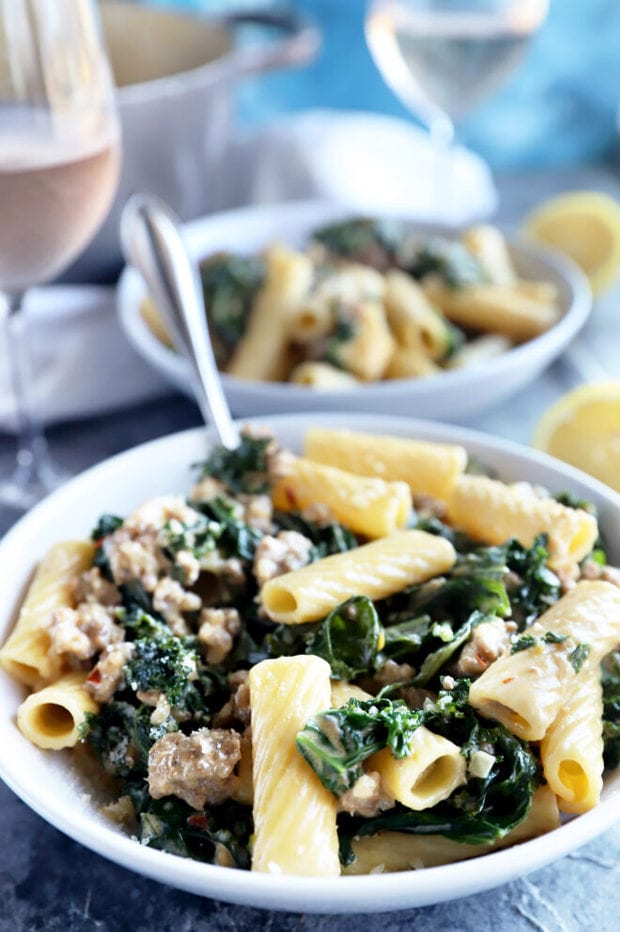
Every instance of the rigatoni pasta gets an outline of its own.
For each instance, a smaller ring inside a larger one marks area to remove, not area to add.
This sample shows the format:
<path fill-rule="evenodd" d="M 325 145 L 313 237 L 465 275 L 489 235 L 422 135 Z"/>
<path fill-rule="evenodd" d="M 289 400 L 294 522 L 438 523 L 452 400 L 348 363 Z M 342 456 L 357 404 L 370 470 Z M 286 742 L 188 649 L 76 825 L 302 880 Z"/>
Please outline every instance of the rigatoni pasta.
<path fill-rule="evenodd" d="M 587 668 L 575 681 L 569 695 L 564 701 L 541 743 L 541 757 L 545 778 L 558 798 L 560 810 L 572 813 L 583 813 L 594 807 L 599 802 L 603 784 L 603 751 L 602 720 L 603 716 L 601 679 L 599 664 Z"/>
<path fill-rule="evenodd" d="M 312 460 L 290 455 L 281 464 L 273 484 L 272 495 L 275 506 L 282 511 L 301 510 L 308 507 L 320 499 L 338 521 L 348 526 L 355 532 L 372 539 L 386 536 L 406 526 L 410 517 L 412 504 L 410 491 L 407 483 L 357 475 L 338 468 L 318 463 Z"/>
<path fill-rule="evenodd" d="M 62 670 L 62 658 L 51 650 L 49 630 L 54 612 L 61 607 L 70 607 L 73 603 L 71 585 L 76 576 L 91 565 L 95 547 L 90 541 L 69 541 L 56 544 L 52 547 L 38 566 L 22 606 L 13 632 L 0 651 L 0 665 L 14 678 L 28 686 L 33 687 L 55 680 Z"/>
<path fill-rule="evenodd" d="M 57 750 L 76 746 L 80 738 L 80 729 L 89 713 L 94 715 L 100 706 L 84 688 L 85 674 L 78 672 L 65 674 L 52 684 L 32 693 L 20 705 L 17 715 L 17 724 L 23 735 L 39 748 Z"/>
<path fill-rule="evenodd" d="M 403 530 L 344 553 L 332 555 L 298 570 L 287 573 L 267 582 L 260 591 L 260 601 L 270 619 L 288 624 L 298 624 L 314 621 L 327 615 L 331 610 L 351 596 L 361 594 L 373 599 L 384 598 L 413 584 L 426 580 L 447 570 L 454 564 L 455 550 L 448 541 L 416 530 Z"/>
<path fill-rule="evenodd" d="M 5 668 L 35 687 L 16 712 L 16 727 L 41 750 L 71 749 L 77 766 L 85 743 L 101 766 L 101 793 L 118 797 L 102 810 L 116 817 L 144 845 L 234 868 L 305 877 L 407 870 L 477 857 L 559 827 L 559 809 L 571 815 L 585 812 L 599 801 L 603 771 L 620 763 L 620 600 L 619 571 L 605 565 L 596 516 L 519 486 L 464 475 L 468 455 L 462 447 L 317 428 L 306 437 L 312 460 L 281 450 L 272 437 L 244 432 L 238 449 L 213 449 L 187 499 L 172 495 L 149 500 L 125 517 L 103 514 L 88 540 L 55 546 L 43 560 L 1 658 Z"/>
<path fill-rule="evenodd" d="M 552 283 L 519 279 L 505 237 L 497 227 L 479 224 L 450 239 L 415 232 L 393 223 L 388 243 L 384 240 L 381 221 L 353 220 L 316 230 L 304 252 L 281 245 L 270 246 L 259 256 L 218 254 L 205 258 L 201 267 L 207 317 L 218 363 L 227 374 L 244 379 L 287 381 L 319 390 L 360 387 L 376 380 L 413 379 L 442 374 L 443 370 L 483 365 L 490 356 L 508 351 L 513 345 L 536 337 L 555 324 L 560 317 L 558 288 Z M 156 338 L 170 347 L 170 338 L 153 303 L 147 298 L 140 312 Z M 467 352 L 467 348 L 482 336 L 493 336 L 494 342 L 480 344 L 478 351 Z M 323 366 L 341 371 L 340 381 L 328 369 L 314 368 Z"/>
<path fill-rule="evenodd" d="M 598 535 L 597 523 L 594 517 L 583 510 L 566 507 L 549 497 L 539 497 L 533 487 L 526 484 L 507 485 L 483 476 L 461 475 L 451 490 L 447 505 L 448 520 L 474 538 L 488 544 L 500 544 L 512 536 L 528 547 L 538 533 L 547 533 L 551 554 L 558 563 L 579 562 L 591 551 Z"/>
<path fill-rule="evenodd" d="M 464 472 L 467 462 L 467 453 L 462 446 L 437 443 L 349 431 L 323 428 L 311 428 L 305 435 L 304 454 L 307 458 L 365 476 L 376 476 L 388 481 L 405 481 L 414 494 L 425 494 L 441 500 L 448 498 L 458 477 Z"/>
<path fill-rule="evenodd" d="M 297 752 L 295 743 L 296 735 L 311 715 L 330 703 L 330 667 L 323 659 L 309 656 L 266 660 L 252 668 L 249 679 L 252 720 L 253 769 L 255 801 L 254 810 L 255 835 L 252 864 L 253 870 L 271 873 L 329 877 L 339 875 L 338 840 L 336 828 L 336 801 Z"/>
<path fill-rule="evenodd" d="M 579 688 L 580 678 L 586 676 L 593 667 L 598 667 L 604 656 L 617 647 L 620 640 L 620 588 L 604 581 L 580 581 L 528 628 L 527 640 L 522 648 L 502 656 L 472 684 L 469 696 L 471 704 L 485 715 L 498 720 L 519 737 L 529 741 L 542 741 L 571 692 Z"/>

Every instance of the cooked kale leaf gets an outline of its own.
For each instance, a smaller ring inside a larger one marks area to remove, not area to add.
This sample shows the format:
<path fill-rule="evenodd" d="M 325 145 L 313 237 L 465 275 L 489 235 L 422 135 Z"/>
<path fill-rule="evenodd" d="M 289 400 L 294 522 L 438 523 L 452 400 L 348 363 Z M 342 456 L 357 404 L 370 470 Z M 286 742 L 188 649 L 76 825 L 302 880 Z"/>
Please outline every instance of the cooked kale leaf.
<path fill-rule="evenodd" d="M 255 298 L 265 279 L 266 270 L 264 260 L 260 257 L 245 257 L 226 254 L 218 254 L 202 262 L 200 268 L 207 318 L 218 365 L 222 366 L 228 361 L 236 345 L 244 334 L 251 309 Z"/>
<path fill-rule="evenodd" d="M 190 683 L 196 674 L 197 656 L 194 650 L 185 646 L 179 637 L 171 637 L 154 639 L 150 637 L 140 638 L 134 642 L 134 652 L 125 667 L 126 678 L 130 688 L 136 692 L 158 691 L 165 693 L 171 706 L 183 706 L 190 688 Z"/>
<path fill-rule="evenodd" d="M 604 660 L 601 666 L 603 693 L 603 724 L 604 759 L 606 768 L 613 768 L 620 765 L 620 651 L 609 654 Z"/>
<path fill-rule="evenodd" d="M 253 437 L 247 434 L 242 434 L 238 446 L 232 450 L 219 445 L 213 449 L 205 462 L 200 465 L 202 476 L 210 476 L 223 482 L 230 492 L 236 493 L 257 494 L 267 492 L 269 485 L 266 453 L 272 439 L 266 437 Z"/>
<path fill-rule="evenodd" d="M 297 747 L 328 789 L 338 797 L 350 789 L 363 772 L 361 764 L 374 753 L 389 746 L 396 757 L 403 757 L 408 753 L 413 734 L 425 718 L 421 711 L 410 710 L 402 700 L 383 699 L 360 700 L 352 699 L 343 707 L 326 711 L 312 717 L 296 738 Z"/>
<path fill-rule="evenodd" d="M 358 544 L 356 537 L 348 528 L 336 522 L 323 525 L 304 519 L 299 512 L 286 513 L 277 511 L 274 514 L 274 520 L 280 528 L 287 530 L 294 530 L 311 540 L 313 544 L 313 550 L 311 554 L 312 560 L 317 560 L 334 553 L 344 552 L 356 548 Z"/>
<path fill-rule="evenodd" d="M 403 226 L 395 221 L 361 217 L 335 223 L 324 226 L 313 233 L 313 240 L 322 244 L 329 252 L 384 269 L 398 264 L 397 255 L 403 235 Z"/>
<path fill-rule="evenodd" d="M 329 662 L 333 678 L 351 680 L 362 674 L 372 670 L 383 635 L 383 629 L 372 601 L 366 595 L 351 598 L 333 610 L 322 623 L 306 647 L 306 653 L 313 654 L 323 658 Z"/>
<path fill-rule="evenodd" d="M 456 289 L 486 283 L 488 279 L 481 265 L 470 251 L 460 242 L 439 237 L 433 237 L 423 241 L 414 251 L 407 264 L 406 270 L 415 278 L 419 279 L 429 274 L 434 274 L 440 277 L 448 287 Z"/>
<path fill-rule="evenodd" d="M 540 782 L 539 764 L 526 744 L 499 725 L 491 726 L 467 704 L 469 681 L 460 679 L 453 691 L 441 691 L 436 703 L 428 703 L 421 711 L 402 710 L 395 702 L 391 707 L 381 706 L 382 700 L 369 701 L 361 704 L 352 699 L 342 710 L 330 710 L 320 729 L 322 716 L 315 716 L 298 737 L 298 746 L 326 786 L 337 795 L 342 795 L 362 773 L 361 761 L 380 747 L 390 747 L 397 757 L 406 747 L 413 730 L 423 724 L 460 745 L 468 763 L 473 754 L 481 750 L 495 759 L 486 777 L 470 776 L 466 784 L 432 809 L 416 812 L 399 805 L 370 819 L 346 816 L 340 818 L 341 851 L 346 859 L 351 860 L 350 839 L 356 835 L 370 835 L 389 830 L 426 834 L 441 834 L 471 844 L 489 842 L 502 837 L 527 816 L 533 793 Z M 398 740 L 390 742 L 387 736 L 391 716 L 397 717 L 391 728 Z M 363 705 L 359 712 L 355 705 Z"/>
<path fill-rule="evenodd" d="M 229 851 L 237 867 L 245 869 L 250 868 L 250 854 L 253 825 L 251 809 L 232 801 L 227 801 L 220 806 L 208 808 L 201 812 L 194 811 L 183 801 L 172 795 L 155 801 L 137 789 L 130 794 L 139 817 L 138 838 L 142 844 L 177 855 L 212 862 L 215 855 L 215 846 L 220 843 Z"/>
<path fill-rule="evenodd" d="M 98 542 L 118 529 L 123 523 L 123 519 L 115 515 L 105 513 L 102 515 L 91 533 L 91 540 Z"/>

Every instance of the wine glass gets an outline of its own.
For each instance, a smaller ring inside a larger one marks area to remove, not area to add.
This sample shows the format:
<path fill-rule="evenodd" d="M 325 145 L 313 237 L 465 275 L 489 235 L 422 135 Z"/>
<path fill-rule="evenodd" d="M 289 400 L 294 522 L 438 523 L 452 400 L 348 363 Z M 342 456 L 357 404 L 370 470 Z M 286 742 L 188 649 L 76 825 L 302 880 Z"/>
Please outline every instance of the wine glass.
<path fill-rule="evenodd" d="M 0 0 L 0 306 L 3 310 L 10 375 L 15 399 L 18 433 L 16 470 L 10 478 L 0 482 L 0 502 L 19 510 L 27 509 L 66 477 L 52 462 L 32 395 L 32 372 L 24 332 L 23 306 L 26 289 L 53 279 L 76 257 L 94 235 L 109 210 L 118 181 L 120 158 L 120 140 L 111 73 L 102 42 L 94 0 Z"/>
<path fill-rule="evenodd" d="M 445 219 L 451 200 L 449 164 L 450 148 L 455 138 L 455 123 L 497 88 L 520 61 L 530 37 L 541 25 L 547 14 L 549 0 L 369 0 L 365 25 L 368 46 L 384 79 L 404 104 L 428 126 L 434 154 L 434 205 L 437 219 Z"/>

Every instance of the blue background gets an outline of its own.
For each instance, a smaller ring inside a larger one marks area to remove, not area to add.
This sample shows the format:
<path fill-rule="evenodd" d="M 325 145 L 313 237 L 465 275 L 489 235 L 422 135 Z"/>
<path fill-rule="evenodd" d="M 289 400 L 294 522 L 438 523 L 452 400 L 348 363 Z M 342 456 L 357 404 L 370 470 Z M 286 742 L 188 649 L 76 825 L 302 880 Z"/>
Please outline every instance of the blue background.
<path fill-rule="evenodd" d="M 610 156 L 616 150 L 616 113 L 620 97 L 620 0 L 552 0 L 548 17 L 520 65 L 502 89 L 459 127 L 459 138 L 487 158 L 494 168 L 531 167 L 585 162 Z M 294 5 L 314 18 L 323 31 L 323 48 L 315 63 L 301 70 L 278 73 L 244 85 L 239 94 L 239 114 L 245 123 L 262 122 L 275 115 L 311 107 L 326 107 L 384 112 L 412 119 L 383 82 L 366 49 L 362 24 L 366 0 L 296 0 Z M 214 14 L 224 9 L 253 8 L 270 5 L 260 0 L 155 0 L 162 5 L 175 5 Z"/>

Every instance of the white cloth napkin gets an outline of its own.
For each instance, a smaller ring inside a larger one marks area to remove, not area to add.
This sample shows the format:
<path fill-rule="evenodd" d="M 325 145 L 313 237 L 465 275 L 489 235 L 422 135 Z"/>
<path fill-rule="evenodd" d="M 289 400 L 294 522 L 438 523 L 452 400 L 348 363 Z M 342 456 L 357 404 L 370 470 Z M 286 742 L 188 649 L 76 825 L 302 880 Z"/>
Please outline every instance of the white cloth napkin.
<path fill-rule="evenodd" d="M 144 362 L 130 346 L 122 332 L 116 316 L 114 288 L 91 286 L 52 286 L 30 291 L 24 307 L 25 339 L 28 343 L 32 363 L 33 383 L 33 402 L 42 419 L 46 423 L 92 415 L 160 396 L 171 390 L 165 381 Z M 0 335 L 0 429 L 11 431 L 15 429 L 15 406 L 11 388 L 4 331 Z"/>
<path fill-rule="evenodd" d="M 403 120 L 375 114 L 317 110 L 291 115 L 244 135 L 229 152 L 218 184 L 222 184 L 228 206 L 296 199 L 331 200 L 355 212 L 402 215 L 422 220 L 433 217 L 433 153 L 427 134 Z M 169 390 L 166 381 L 137 356 L 127 342 L 117 322 L 113 290 L 99 287 L 59 286 L 32 291 L 27 301 L 27 336 L 33 359 L 34 399 L 44 423 L 92 415 L 155 398 Z M 495 190 L 486 164 L 471 152 L 457 146 L 449 156 L 450 197 L 448 214 L 440 219 L 451 224 L 464 224 L 490 215 L 496 207 Z M 13 431 L 15 422 L 14 404 L 10 386 L 4 335 L 0 336 L 0 429 Z"/>
<path fill-rule="evenodd" d="M 479 156 L 457 145 L 446 156 L 440 217 L 436 213 L 435 162 L 436 156 L 427 133 L 402 119 L 373 113 L 312 110 L 284 117 L 238 141 L 233 161 L 235 169 L 228 178 L 235 181 L 232 189 L 245 203 L 314 198 L 332 201 L 358 212 L 395 214 L 420 220 L 433 220 L 450 225 L 463 225 L 491 215 L 497 207 L 497 196 L 488 166 Z"/>

